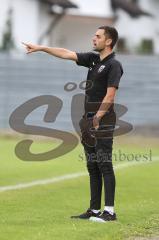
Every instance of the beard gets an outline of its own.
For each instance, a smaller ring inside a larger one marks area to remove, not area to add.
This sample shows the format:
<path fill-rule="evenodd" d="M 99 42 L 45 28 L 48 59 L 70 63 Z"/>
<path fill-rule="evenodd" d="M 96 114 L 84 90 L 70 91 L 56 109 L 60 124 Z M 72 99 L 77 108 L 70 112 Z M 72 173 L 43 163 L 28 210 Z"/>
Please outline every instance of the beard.
<path fill-rule="evenodd" d="M 93 47 L 93 51 L 95 51 L 99 53 L 103 51 L 105 48 L 104 47 L 100 48 L 96 47 Z"/>

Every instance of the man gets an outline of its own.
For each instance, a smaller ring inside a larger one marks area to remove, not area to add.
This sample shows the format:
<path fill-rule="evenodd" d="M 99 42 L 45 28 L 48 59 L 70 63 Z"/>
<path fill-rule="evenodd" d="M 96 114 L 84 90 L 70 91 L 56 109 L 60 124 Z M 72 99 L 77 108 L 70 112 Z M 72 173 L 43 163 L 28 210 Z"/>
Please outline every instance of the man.
<path fill-rule="evenodd" d="M 90 196 L 91 194 L 90 206 L 87 211 L 82 214 L 76 216 L 72 216 L 72 218 L 83 219 L 88 219 L 94 221 L 102 222 L 113 221 L 117 219 L 116 214 L 114 211 L 115 185 L 115 177 L 112 162 L 112 156 L 113 134 L 116 121 L 116 117 L 114 109 L 114 100 L 116 92 L 118 88 L 120 79 L 123 73 L 122 65 L 115 59 L 115 55 L 113 49 L 118 39 L 118 33 L 115 28 L 108 26 L 100 26 L 93 37 L 93 50 L 96 52 L 78 53 L 62 48 L 55 48 L 43 46 L 23 43 L 26 47 L 28 54 L 33 52 L 42 51 L 57 57 L 74 61 L 79 65 L 89 68 L 87 78 L 85 104 L 84 106 L 85 112 L 81 121 L 80 124 L 82 135 L 82 144 L 83 144 L 87 162 L 87 167 L 90 178 Z M 104 211 L 100 212 L 101 206 L 102 182 L 104 180 L 105 200 L 105 204 Z M 103 130 L 104 135 L 100 135 L 100 134 Z"/>

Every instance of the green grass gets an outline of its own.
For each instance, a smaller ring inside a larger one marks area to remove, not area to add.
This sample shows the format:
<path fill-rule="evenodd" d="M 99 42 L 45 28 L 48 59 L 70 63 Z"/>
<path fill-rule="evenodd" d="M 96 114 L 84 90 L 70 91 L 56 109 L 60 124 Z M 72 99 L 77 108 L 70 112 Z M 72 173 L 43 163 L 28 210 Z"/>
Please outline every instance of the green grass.
<path fill-rule="evenodd" d="M 150 162 L 116 170 L 116 179 L 117 183 L 116 194 L 116 210 L 118 217 L 118 221 L 102 224 L 79 220 L 75 221 L 70 219 L 71 215 L 80 213 L 86 209 L 89 205 L 89 181 L 88 176 L 63 181 L 51 184 L 24 189 L 4 192 L 0 192 L 0 240 L 6 240 L 10 239 L 15 240 L 44 240 L 42 239 L 51 240 L 82 240 L 116 240 L 127 239 L 134 236 L 144 236 L 159 235 L 159 218 L 158 207 L 159 197 L 158 178 L 159 161 Z M 85 162 L 80 160 L 79 156 L 82 152 L 82 147 L 79 146 L 71 152 L 54 160 L 46 162 L 24 162 L 16 158 L 14 151 L 15 144 L 19 141 L 14 139 L 0 138 L 0 145 L 1 152 L 0 163 L 0 186 L 12 185 L 24 182 L 29 182 L 34 180 L 50 178 L 67 174 L 86 171 L 85 166 Z M 120 141 L 114 144 L 114 152 L 120 151 L 128 153 L 148 153 L 148 148 L 142 144 L 133 144 L 129 139 L 126 141 Z M 32 148 L 32 152 L 43 152 L 53 148 L 54 144 L 50 142 L 36 142 Z M 156 145 L 151 146 L 153 155 L 159 156 L 159 151 Z M 114 164 L 121 164 L 123 163 L 116 162 Z"/>

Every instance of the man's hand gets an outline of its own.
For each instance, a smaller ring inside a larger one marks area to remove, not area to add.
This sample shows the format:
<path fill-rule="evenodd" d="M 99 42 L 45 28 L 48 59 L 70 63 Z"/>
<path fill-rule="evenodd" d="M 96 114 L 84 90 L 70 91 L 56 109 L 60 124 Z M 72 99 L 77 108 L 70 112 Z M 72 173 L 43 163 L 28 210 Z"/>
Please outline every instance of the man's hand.
<path fill-rule="evenodd" d="M 97 130 L 99 127 L 99 120 L 96 115 L 94 115 L 93 120 L 93 127 Z"/>
<path fill-rule="evenodd" d="M 42 46 L 40 45 L 35 45 L 28 43 L 26 43 L 22 42 L 22 43 L 25 47 L 27 51 L 27 55 L 28 54 L 35 52 L 40 51 L 42 50 Z"/>

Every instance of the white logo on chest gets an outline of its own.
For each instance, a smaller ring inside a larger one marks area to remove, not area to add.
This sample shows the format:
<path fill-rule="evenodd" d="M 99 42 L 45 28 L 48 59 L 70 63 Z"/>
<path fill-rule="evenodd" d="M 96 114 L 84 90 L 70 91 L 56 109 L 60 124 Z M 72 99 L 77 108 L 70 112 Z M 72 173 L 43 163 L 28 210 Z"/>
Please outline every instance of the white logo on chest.
<path fill-rule="evenodd" d="M 95 63 L 93 62 L 92 64 L 94 68 L 95 64 Z M 89 69 L 91 72 L 93 68 L 91 67 Z"/>
<path fill-rule="evenodd" d="M 106 65 L 101 65 L 99 69 L 98 68 L 98 73 L 100 73 L 104 70 L 105 66 Z"/>

